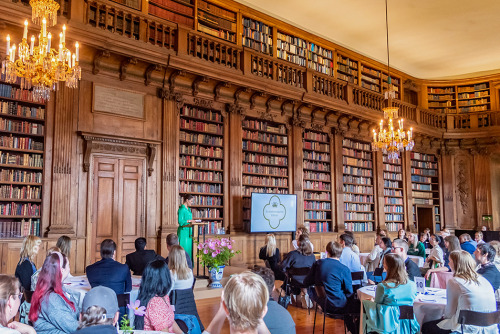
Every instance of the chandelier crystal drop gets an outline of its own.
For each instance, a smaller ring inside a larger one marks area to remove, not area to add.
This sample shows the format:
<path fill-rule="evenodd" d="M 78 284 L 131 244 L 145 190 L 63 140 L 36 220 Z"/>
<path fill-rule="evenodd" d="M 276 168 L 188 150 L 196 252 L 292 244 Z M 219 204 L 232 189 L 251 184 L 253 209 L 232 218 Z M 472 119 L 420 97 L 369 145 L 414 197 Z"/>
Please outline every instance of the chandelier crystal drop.
<path fill-rule="evenodd" d="M 384 92 L 384 96 L 387 101 L 387 107 L 383 108 L 384 116 L 379 125 L 380 127 L 378 134 L 374 128 L 373 135 L 372 149 L 375 151 L 381 150 L 385 154 L 387 154 L 388 159 L 395 160 L 399 159 L 400 152 L 413 150 L 414 142 L 412 138 L 413 132 L 412 128 L 405 133 L 403 123 L 403 119 L 399 119 L 398 107 L 392 105 L 392 100 L 396 98 L 396 92 L 391 82 L 389 60 L 389 47 L 388 30 L 387 7 L 387 0 L 385 1 L 386 11 L 386 26 L 387 48 L 387 55 L 388 61 L 387 65 L 388 77 L 388 90 Z M 388 124 L 387 129 L 384 128 L 384 119 L 386 119 Z M 394 128 L 394 123 L 398 123 L 397 129 Z"/>
<path fill-rule="evenodd" d="M 10 36 L 7 35 L 6 57 L 2 62 L 1 74 L 8 83 L 19 83 L 22 89 L 33 89 L 34 99 L 41 101 L 50 99 L 51 91 L 57 90 L 61 81 L 65 81 L 68 88 L 77 88 L 81 75 L 81 69 L 79 65 L 79 44 L 75 42 L 75 52 L 73 53 L 67 48 L 65 40 L 66 26 L 62 26 L 62 31 L 59 35 L 58 49 L 52 48 L 54 38 L 51 33 L 47 33 L 47 26 L 54 26 L 57 22 L 57 12 L 59 5 L 53 0 L 31 0 L 32 12 L 32 19 L 35 24 L 40 24 L 41 28 L 38 37 L 38 45 L 34 46 L 36 38 L 33 34 L 28 45 L 28 19 L 24 23 L 23 39 L 19 45 L 11 44 Z"/>

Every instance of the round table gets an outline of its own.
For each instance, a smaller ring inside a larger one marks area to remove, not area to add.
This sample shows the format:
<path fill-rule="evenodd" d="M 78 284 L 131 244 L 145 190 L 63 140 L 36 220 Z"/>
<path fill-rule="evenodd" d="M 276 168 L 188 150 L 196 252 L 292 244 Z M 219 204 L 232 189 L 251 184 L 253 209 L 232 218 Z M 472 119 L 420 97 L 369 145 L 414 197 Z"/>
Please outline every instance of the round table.
<path fill-rule="evenodd" d="M 408 255 L 409 258 L 419 266 L 417 267 L 423 267 L 425 262 L 424 258 L 420 257 L 421 256 Z M 365 262 L 367 257 L 368 257 L 369 253 L 360 253 L 360 261 L 363 266 Z"/>
<path fill-rule="evenodd" d="M 418 294 L 414 302 L 413 308 L 416 319 L 420 325 L 426 322 L 441 319 L 446 307 L 447 300 L 446 299 L 446 289 L 425 288 L 425 294 Z M 371 286 L 366 286 L 358 289 L 357 293 L 360 301 L 373 299 L 375 297 L 376 289 L 376 284 Z M 360 333 L 363 333 L 363 305 L 361 302 L 360 327 Z"/>

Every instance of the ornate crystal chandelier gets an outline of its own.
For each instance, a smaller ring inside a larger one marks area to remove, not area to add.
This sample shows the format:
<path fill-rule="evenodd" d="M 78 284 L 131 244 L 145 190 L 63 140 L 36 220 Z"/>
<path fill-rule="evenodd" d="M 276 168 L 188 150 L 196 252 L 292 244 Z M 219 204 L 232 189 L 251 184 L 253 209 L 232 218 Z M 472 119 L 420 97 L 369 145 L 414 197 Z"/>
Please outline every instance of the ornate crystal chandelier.
<path fill-rule="evenodd" d="M 75 54 L 66 47 L 65 38 L 66 26 L 64 25 L 62 31 L 59 35 L 59 46 L 58 50 L 51 48 L 53 38 L 51 33 L 47 33 L 47 26 L 54 26 L 57 22 L 57 12 L 60 6 L 53 0 L 31 0 L 30 4 L 32 8 L 32 21 L 42 26 L 38 38 L 38 46 L 35 46 L 35 36 L 31 35 L 30 44 L 28 44 L 28 19 L 24 23 L 23 39 L 16 49 L 15 43 L 11 45 L 9 34 L 7 38 L 6 58 L 2 61 L 2 73 L 8 83 L 16 83 L 20 79 L 21 89 L 29 89 L 33 87 L 34 98 L 38 100 L 49 100 L 51 91 L 57 90 L 60 81 L 65 81 L 67 87 L 76 88 L 81 77 L 81 69 L 79 65 L 79 43 L 75 43 Z"/>
<path fill-rule="evenodd" d="M 386 27 L 388 67 L 388 89 L 384 94 L 387 101 L 387 107 L 383 108 L 384 118 L 388 120 L 388 128 L 384 130 L 384 120 L 380 120 L 380 129 L 378 135 L 375 129 L 373 131 L 373 136 L 372 149 L 375 151 L 382 150 L 383 153 L 388 155 L 389 159 L 394 160 L 399 159 L 399 152 L 405 150 L 409 151 L 413 149 L 414 145 L 414 141 L 412 139 L 412 128 L 406 132 L 404 130 L 403 123 L 403 119 L 398 119 L 398 108 L 392 105 L 392 101 L 396 96 L 394 88 L 391 82 L 389 60 L 389 47 L 388 30 L 387 7 L 387 0 L 385 0 L 386 12 Z M 397 129 L 394 128 L 394 122 L 397 121 L 398 125 Z"/>

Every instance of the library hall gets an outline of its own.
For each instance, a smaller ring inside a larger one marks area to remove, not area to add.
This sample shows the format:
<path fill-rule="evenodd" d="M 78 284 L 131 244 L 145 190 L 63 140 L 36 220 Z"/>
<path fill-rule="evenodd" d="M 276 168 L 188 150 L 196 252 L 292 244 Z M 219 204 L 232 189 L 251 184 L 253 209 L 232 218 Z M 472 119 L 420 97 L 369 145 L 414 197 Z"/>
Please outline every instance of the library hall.
<path fill-rule="evenodd" d="M 311 0 L 0 0 L 0 334 L 128 333 L 259 334 L 329 333 L 430 334 L 451 333 L 500 334 L 500 1 L 430 0 Z"/>

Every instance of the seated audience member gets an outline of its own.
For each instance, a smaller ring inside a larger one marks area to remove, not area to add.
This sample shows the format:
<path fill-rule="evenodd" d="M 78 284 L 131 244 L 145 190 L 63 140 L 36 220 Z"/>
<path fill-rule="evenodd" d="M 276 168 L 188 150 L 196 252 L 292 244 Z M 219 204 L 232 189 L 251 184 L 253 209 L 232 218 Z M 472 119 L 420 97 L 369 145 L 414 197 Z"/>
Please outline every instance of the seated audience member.
<path fill-rule="evenodd" d="M 446 290 L 447 296 L 447 303 L 444 314 L 443 320 L 437 320 L 424 323 L 422 329 L 422 334 L 461 333 L 461 326 L 458 321 L 459 314 L 461 310 L 468 310 L 487 313 L 496 311 L 496 304 L 492 286 L 485 278 L 477 274 L 475 270 L 475 262 L 472 257 L 468 252 L 463 250 L 450 253 L 449 266 L 454 273 L 454 277 L 448 281 Z M 480 333 L 487 334 L 499 333 L 496 325 L 488 327 L 479 327 L 471 325 L 464 325 L 464 333 Z"/>
<path fill-rule="evenodd" d="M 429 279 L 431 274 L 435 272 L 447 272 L 451 271 L 450 267 L 449 266 L 449 256 L 451 252 L 456 251 L 460 251 L 461 249 L 460 245 L 459 240 L 456 236 L 451 235 L 446 237 L 444 243 L 446 248 L 444 251 L 443 259 L 444 261 L 444 265 L 436 268 L 432 268 L 427 271 L 425 275 L 425 279 Z"/>
<path fill-rule="evenodd" d="M 484 225 L 481 227 L 481 231 L 484 232 L 489 230 L 488 227 L 489 226 Z"/>
<path fill-rule="evenodd" d="M 117 297 L 114 291 L 109 288 L 102 286 L 97 286 L 99 287 L 92 288 L 85 296 L 83 300 L 78 329 L 73 333 L 84 334 L 116 334 L 117 330 L 115 326 L 119 319 L 119 310 Z"/>
<path fill-rule="evenodd" d="M 386 279 L 377 285 L 374 301 L 374 303 L 364 303 L 367 325 L 367 332 L 385 330 L 387 330 L 387 327 L 399 322 L 405 330 L 398 330 L 397 333 L 404 333 L 408 332 L 417 333 L 419 329 L 419 325 L 415 318 L 410 321 L 411 331 L 407 321 L 401 321 L 391 312 L 385 312 L 387 307 L 404 306 L 412 306 L 417 295 L 417 291 L 416 284 L 408 278 L 404 263 L 402 258 L 396 254 L 387 254 L 384 258 L 383 266 L 387 274 Z M 384 334 L 390 331 L 383 331 Z M 399 241 L 404 243 L 404 240 Z"/>
<path fill-rule="evenodd" d="M 299 226 L 297 229 L 296 233 L 295 238 L 292 242 L 292 245 L 295 251 L 296 250 L 298 249 L 298 241 L 301 235 L 305 235 L 309 240 L 309 232 L 305 226 Z M 312 251 L 314 251 L 314 249 L 313 244 L 309 241 L 311 248 Z"/>
<path fill-rule="evenodd" d="M 384 237 L 380 239 L 379 247 L 380 246 L 382 250 L 382 252 L 380 256 L 380 260 L 378 265 L 375 269 L 379 268 L 383 269 L 383 259 L 386 255 L 390 253 L 392 249 L 392 243 L 389 237 Z M 371 284 L 375 284 L 374 280 L 377 280 L 378 278 L 374 276 L 374 272 L 369 272 L 367 273 L 368 281 Z M 381 278 L 383 278 L 381 280 L 385 279 L 385 277 L 386 273 L 383 273 Z"/>
<path fill-rule="evenodd" d="M 21 302 L 22 297 L 20 281 L 16 277 L 7 275 L 0 275 L 0 333 L 5 334 L 36 334 L 35 330 L 31 326 L 15 321 L 9 323 L 9 321 L 17 315 Z"/>
<path fill-rule="evenodd" d="M 264 281 L 260 276 L 250 272 L 242 272 L 244 273 L 232 276 L 224 288 L 219 309 L 212 321 L 203 334 L 213 334 L 220 333 L 225 320 L 228 319 L 231 333 L 247 334 L 263 334 L 270 333 L 265 324 L 263 319 L 267 311 L 267 305 L 269 298 L 268 290 Z"/>
<path fill-rule="evenodd" d="M 424 244 L 425 248 L 426 249 L 430 249 L 433 247 L 430 244 L 430 235 L 424 232 L 420 233 L 420 238 L 419 240 Z"/>
<path fill-rule="evenodd" d="M 71 246 L 71 241 L 70 237 L 64 235 L 60 237 L 59 237 L 56 243 L 56 247 L 60 249 L 62 254 L 64 254 L 69 260 L 70 256 Z"/>
<path fill-rule="evenodd" d="M 395 239 L 400 239 L 408 241 L 407 240 L 407 234 L 405 230 L 403 229 L 399 229 L 398 232 L 398 237 Z"/>
<path fill-rule="evenodd" d="M 442 239 L 438 235 L 432 234 L 430 238 L 430 243 L 433 247 L 429 255 L 426 259 L 425 264 L 426 264 L 426 268 L 432 268 L 437 267 L 440 265 L 444 264 L 444 258 L 443 260 L 444 253 L 441 247 L 440 246 L 441 241 L 442 243 Z"/>
<path fill-rule="evenodd" d="M 146 249 L 146 239 L 142 237 L 135 240 L 135 247 L 136 251 L 127 255 L 126 256 L 126 264 L 130 269 L 134 275 L 141 275 L 146 265 L 153 260 L 158 256 L 154 250 L 150 250 Z"/>
<path fill-rule="evenodd" d="M 177 234 L 173 233 L 171 233 L 167 235 L 166 240 L 166 245 L 169 253 L 173 245 L 179 245 L 179 240 Z M 192 271 L 193 268 L 193 263 L 190 256 L 188 252 L 184 250 L 186 255 L 186 259 L 188 266 Z M 168 264 L 169 259 L 167 255 L 165 262 Z"/>
<path fill-rule="evenodd" d="M 496 254 L 495 258 L 494 263 L 498 270 L 500 271 L 500 241 L 493 240 L 495 241 L 490 241 L 489 244 L 496 250 Z"/>
<path fill-rule="evenodd" d="M 280 271 L 279 267 L 280 261 L 280 252 L 276 245 L 275 234 L 266 234 L 266 245 L 261 248 L 259 252 L 259 259 L 263 260 L 268 264 L 270 269 L 272 270 L 274 274 L 276 279 L 281 280 L 285 280 L 284 274 Z"/>
<path fill-rule="evenodd" d="M 316 261 L 304 281 L 304 284 L 308 286 L 323 286 L 325 291 L 326 296 L 321 298 L 314 293 L 312 299 L 317 302 L 323 309 L 326 301 L 326 311 L 332 313 L 342 313 L 342 309 L 346 306 L 348 298 L 353 294 L 351 275 L 349 268 L 340 262 L 339 259 L 343 251 L 342 245 L 337 242 L 329 242 L 326 247 L 327 258 Z"/>
<path fill-rule="evenodd" d="M 356 253 L 359 257 L 360 252 L 359 247 L 357 245 L 355 237 L 353 232 L 351 231 L 345 231 L 344 233 L 349 235 L 353 238 L 353 242 L 351 246 L 351 248 L 355 254 Z"/>
<path fill-rule="evenodd" d="M 126 292 L 130 292 L 132 287 L 130 270 L 127 265 L 115 261 L 116 251 L 116 245 L 114 241 L 110 239 L 105 239 L 101 244 L 100 253 L 102 259 L 94 264 L 87 266 L 86 271 L 88 280 L 92 288 L 98 286 L 105 286 L 110 288 L 118 295 Z"/>
<path fill-rule="evenodd" d="M 448 229 L 444 228 L 446 229 L 441 230 L 439 234 L 442 239 L 443 237 L 443 239 L 448 236 L 452 234 L 451 233 Z"/>
<path fill-rule="evenodd" d="M 306 287 L 303 282 L 315 260 L 315 257 L 312 251 L 310 242 L 308 236 L 302 233 L 298 240 L 298 250 L 290 251 L 282 262 L 280 267 L 283 273 L 287 273 L 287 275 L 290 279 L 290 284 L 292 288 L 292 295 L 301 295 L 303 308 L 312 307 L 312 303 L 310 303 L 308 293 L 307 295 Z"/>
<path fill-rule="evenodd" d="M 408 250 L 408 245 L 406 241 L 401 239 L 395 239 L 392 245 L 392 252 L 400 257 L 404 261 L 404 265 L 409 278 L 412 281 L 414 281 L 414 277 L 421 277 L 421 273 L 419 268 L 417 264 L 409 258 L 407 254 Z"/>
<path fill-rule="evenodd" d="M 378 265 L 380 261 L 380 257 L 382 252 L 382 248 L 379 245 L 382 237 L 387 237 L 387 231 L 382 229 L 381 229 L 377 232 L 376 236 L 374 248 L 371 251 L 367 257 L 364 264 L 363 264 L 365 267 L 367 272 L 373 272 L 376 267 L 378 267 Z"/>
<path fill-rule="evenodd" d="M 29 319 L 34 325 L 35 330 L 39 334 L 45 333 L 50 334 L 72 333 L 78 328 L 78 301 L 67 297 L 68 294 L 62 283 L 69 273 L 69 262 L 66 256 L 56 252 L 48 256 L 43 264 L 42 269 L 39 275 L 36 289 L 33 295 L 29 315 Z"/>
<path fill-rule="evenodd" d="M 465 233 L 463 234 L 461 234 L 459 238 L 461 244 L 461 248 L 466 251 L 470 254 L 473 254 L 475 250 L 477 245 L 473 244 L 476 242 L 473 243 L 469 234 Z"/>
<path fill-rule="evenodd" d="M 496 253 L 495 249 L 487 243 L 479 244 L 474 254 L 476 260 L 479 265 L 477 269 L 477 273 L 483 276 L 492 286 L 494 291 L 498 290 L 500 286 L 500 272 L 493 263 Z"/>
<path fill-rule="evenodd" d="M 262 267 L 256 267 L 251 271 L 258 275 L 263 279 L 267 286 L 269 295 L 269 299 L 267 303 L 267 312 L 263 319 L 264 322 L 271 334 L 292 334 L 296 333 L 294 320 L 286 309 L 273 300 L 272 293 L 275 289 L 275 280 L 273 271 L 271 269 Z"/>
<path fill-rule="evenodd" d="M 40 268 L 32 275 L 31 280 L 31 291 L 35 291 L 37 282 L 38 281 L 38 277 L 41 270 L 41 268 Z M 47 250 L 47 256 L 48 256 L 55 252 L 58 252 L 62 254 L 62 253 L 58 247 L 52 247 Z"/>
<path fill-rule="evenodd" d="M 408 255 L 419 256 L 425 259 L 426 255 L 425 252 L 425 245 L 418 239 L 418 235 L 413 233 L 408 233 L 408 243 L 409 247 L 408 251 Z"/>
<path fill-rule="evenodd" d="M 137 300 L 140 300 L 140 305 L 146 307 L 145 315 L 141 316 L 136 315 L 134 321 L 135 329 L 139 330 L 156 331 L 167 331 L 171 333 L 183 333 L 174 320 L 174 313 L 172 309 L 168 295 L 172 287 L 171 275 L 167 265 L 164 260 L 155 260 L 147 265 L 143 273 Z"/>
<path fill-rule="evenodd" d="M 480 231 L 479 231 L 475 233 L 475 240 L 477 244 L 477 246 L 478 246 L 485 243 L 485 241 L 483 239 L 483 233 Z"/>
<path fill-rule="evenodd" d="M 339 238 L 339 243 L 342 247 L 342 253 L 340 256 L 339 260 L 344 266 L 348 267 L 351 273 L 355 272 L 364 271 L 364 267 L 361 265 L 359 256 L 352 251 L 351 247 L 353 240 L 350 235 L 343 233 Z M 361 285 L 361 281 L 352 281 L 352 285 Z"/>

